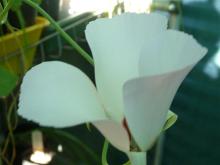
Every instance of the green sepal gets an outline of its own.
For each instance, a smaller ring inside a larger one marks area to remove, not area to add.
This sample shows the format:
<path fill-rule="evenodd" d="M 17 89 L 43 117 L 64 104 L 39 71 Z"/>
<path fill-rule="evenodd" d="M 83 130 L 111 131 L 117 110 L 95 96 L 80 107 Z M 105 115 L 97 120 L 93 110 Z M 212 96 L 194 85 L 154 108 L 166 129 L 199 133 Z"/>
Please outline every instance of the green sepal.
<path fill-rule="evenodd" d="M 166 123 L 164 124 L 163 131 L 167 130 L 169 128 L 177 121 L 178 116 L 173 112 L 169 110 L 167 116 Z"/>

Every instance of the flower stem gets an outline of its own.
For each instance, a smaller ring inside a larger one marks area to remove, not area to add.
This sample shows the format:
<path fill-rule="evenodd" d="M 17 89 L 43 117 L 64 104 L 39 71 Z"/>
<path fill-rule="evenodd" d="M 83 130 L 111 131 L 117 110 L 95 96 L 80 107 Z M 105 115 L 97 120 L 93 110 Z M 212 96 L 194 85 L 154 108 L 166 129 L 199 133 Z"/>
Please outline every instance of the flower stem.
<path fill-rule="evenodd" d="M 0 14 L 0 21 L 1 23 L 4 18 L 6 14 L 7 16 L 8 11 L 9 11 L 13 4 L 12 0 L 9 0 L 8 2 L 1 13 Z"/>
<path fill-rule="evenodd" d="M 102 153 L 102 165 L 108 165 L 107 158 L 107 153 L 109 145 L 108 141 L 105 139 L 103 148 Z"/>
<path fill-rule="evenodd" d="M 145 152 L 131 152 L 127 153 L 127 154 L 130 160 L 131 164 L 132 165 L 147 165 L 147 158 L 146 160 L 147 153 Z"/>
<path fill-rule="evenodd" d="M 91 65 L 95 65 L 94 64 L 92 57 L 86 52 L 71 38 L 59 25 L 51 16 L 40 7 L 39 6 L 39 5 L 30 0 L 23 0 L 25 3 L 34 8 L 41 14 L 46 18 L 48 19 L 48 20 L 53 26 L 68 43 L 80 53 L 80 55 L 82 55 Z"/>

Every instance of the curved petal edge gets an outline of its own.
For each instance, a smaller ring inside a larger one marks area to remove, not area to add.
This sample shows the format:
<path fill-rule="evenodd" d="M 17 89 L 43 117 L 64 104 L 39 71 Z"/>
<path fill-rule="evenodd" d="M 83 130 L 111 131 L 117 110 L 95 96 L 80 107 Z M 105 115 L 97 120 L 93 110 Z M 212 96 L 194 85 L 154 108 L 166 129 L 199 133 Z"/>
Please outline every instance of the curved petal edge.
<path fill-rule="evenodd" d="M 28 71 L 23 80 L 21 87 L 19 102 L 18 114 L 27 119 L 32 120 L 38 123 L 43 126 L 64 127 L 68 127 L 80 124 L 86 122 L 99 120 L 103 120 L 107 119 L 104 109 L 101 104 L 95 87 L 88 77 L 82 72 L 74 66 L 62 62 L 54 61 L 52 62 L 44 62 L 34 67 L 29 71 Z"/>

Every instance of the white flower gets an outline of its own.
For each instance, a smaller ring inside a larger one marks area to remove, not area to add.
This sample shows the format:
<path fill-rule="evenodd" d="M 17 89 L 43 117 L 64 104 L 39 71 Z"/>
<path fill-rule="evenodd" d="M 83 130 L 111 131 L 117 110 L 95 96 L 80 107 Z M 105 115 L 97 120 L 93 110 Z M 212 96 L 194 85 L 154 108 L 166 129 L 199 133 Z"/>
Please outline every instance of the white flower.
<path fill-rule="evenodd" d="M 123 119 L 126 119 L 131 134 L 141 151 L 147 151 L 160 133 L 164 126 L 169 127 L 172 123 L 165 124 L 170 106 L 174 96 L 178 88 L 185 77 L 197 62 L 206 54 L 207 50 L 199 45 L 192 37 L 182 32 L 171 30 L 167 30 L 167 21 L 166 17 L 156 14 L 131 14 L 127 13 L 110 19 L 99 19 L 88 24 L 86 31 L 86 37 L 91 48 L 95 64 L 95 76 L 97 89 L 87 76 L 76 67 L 60 62 L 45 62 L 33 67 L 25 76 L 21 88 L 19 107 L 19 114 L 44 126 L 67 127 L 76 125 L 87 122 L 92 122 L 101 133 L 117 148 L 125 152 L 130 152 L 130 140 L 128 130 L 123 124 Z"/>

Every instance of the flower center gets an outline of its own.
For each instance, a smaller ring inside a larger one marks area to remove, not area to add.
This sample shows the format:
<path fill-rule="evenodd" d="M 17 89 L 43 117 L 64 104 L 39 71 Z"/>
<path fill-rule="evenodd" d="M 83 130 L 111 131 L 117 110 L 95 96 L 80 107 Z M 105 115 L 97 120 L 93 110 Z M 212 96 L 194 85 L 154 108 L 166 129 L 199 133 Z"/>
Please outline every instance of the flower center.
<path fill-rule="evenodd" d="M 136 152 L 140 152 L 141 151 L 137 144 L 132 136 L 127 123 L 126 119 L 124 118 L 122 122 L 122 124 L 127 131 L 129 137 L 130 143 L 130 151 Z"/>

